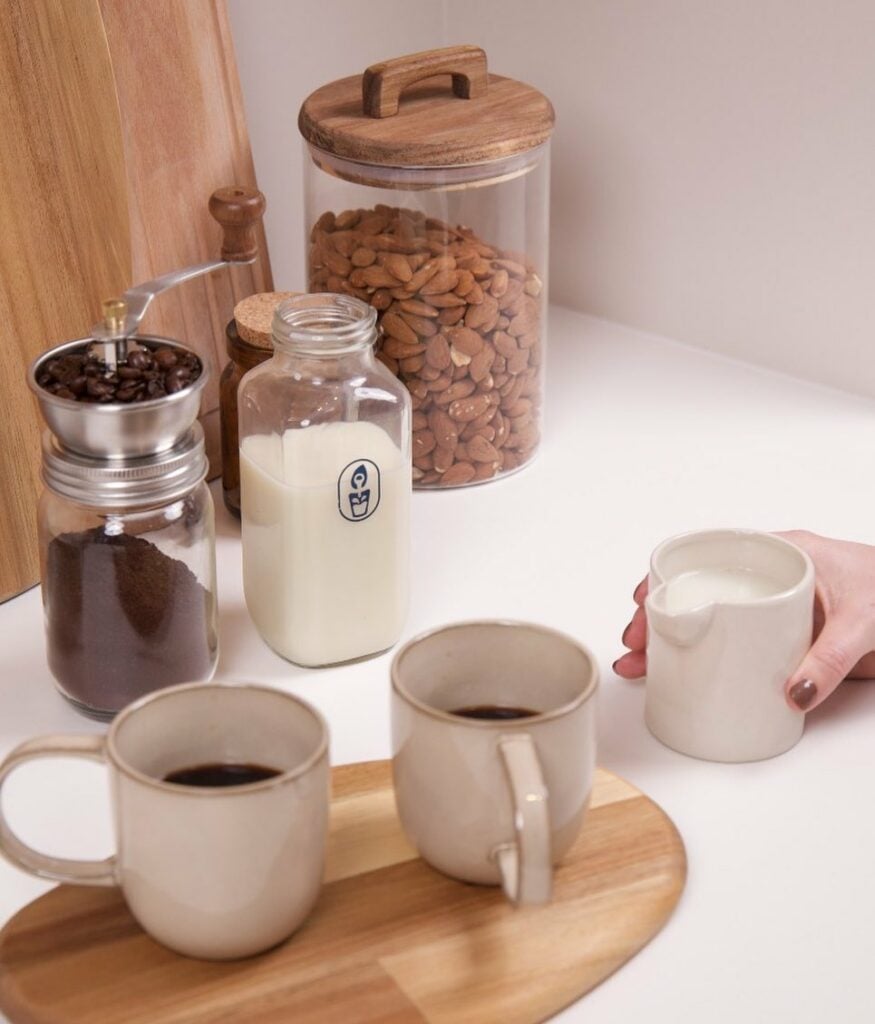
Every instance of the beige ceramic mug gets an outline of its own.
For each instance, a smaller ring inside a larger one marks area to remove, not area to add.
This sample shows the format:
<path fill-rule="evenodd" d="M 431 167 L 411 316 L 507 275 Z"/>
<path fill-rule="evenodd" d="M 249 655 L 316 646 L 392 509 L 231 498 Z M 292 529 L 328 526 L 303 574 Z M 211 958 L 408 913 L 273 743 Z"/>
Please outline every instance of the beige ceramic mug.
<path fill-rule="evenodd" d="M 542 626 L 506 621 L 476 621 L 450 625 L 417 637 L 398 651 L 391 668 L 392 698 L 393 778 L 400 820 L 411 842 L 432 866 L 450 876 L 473 883 L 501 884 L 512 904 L 543 903 L 550 899 L 553 869 L 573 843 L 581 827 L 591 791 L 595 761 L 595 695 L 598 679 L 597 663 L 587 649 L 569 637 Z M 518 708 L 535 714 L 513 718 L 471 717 L 467 714 L 496 714 Z"/>
<path fill-rule="evenodd" d="M 797 668 L 812 641 L 815 571 L 807 554 L 781 537 L 748 530 L 723 529 L 682 535 L 663 542 L 652 554 L 646 610 L 648 628 L 645 718 L 650 731 L 667 746 L 697 758 L 728 762 L 743 762 L 772 757 L 792 747 L 802 735 L 805 715 L 789 706 L 784 695 L 785 682 Z"/>
<path fill-rule="evenodd" d="M 0 765 L 0 789 L 11 771 L 32 758 L 73 755 L 106 762 L 109 769 L 118 853 L 103 861 L 60 859 L 37 852 L 18 839 L 0 813 L 0 850 L 14 863 L 38 876 L 68 883 L 120 887 L 134 917 L 153 938 L 180 953 L 204 959 L 231 959 L 255 954 L 284 940 L 302 923 L 318 897 L 323 872 L 329 801 L 328 729 L 320 714 L 300 699 L 266 687 L 196 683 L 160 690 L 129 706 L 118 715 L 105 736 L 48 736 L 21 743 Z M 216 763 L 265 766 L 280 772 L 269 779 L 226 788 L 175 784 L 163 778 L 180 769 Z"/>

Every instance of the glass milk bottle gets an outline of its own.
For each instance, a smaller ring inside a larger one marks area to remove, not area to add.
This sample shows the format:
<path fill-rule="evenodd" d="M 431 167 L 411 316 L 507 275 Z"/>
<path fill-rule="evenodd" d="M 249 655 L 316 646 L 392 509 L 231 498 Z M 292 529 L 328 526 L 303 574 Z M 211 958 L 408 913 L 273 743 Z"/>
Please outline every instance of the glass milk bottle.
<path fill-rule="evenodd" d="M 244 588 L 248 610 L 260 634 L 277 653 L 299 665 L 318 666 L 351 660 L 383 651 L 399 640 L 408 602 L 410 474 L 410 400 L 407 390 L 374 355 L 377 311 L 353 297 L 327 293 L 294 297 L 278 305 L 273 322 L 274 356 L 244 376 L 238 395 Z"/>

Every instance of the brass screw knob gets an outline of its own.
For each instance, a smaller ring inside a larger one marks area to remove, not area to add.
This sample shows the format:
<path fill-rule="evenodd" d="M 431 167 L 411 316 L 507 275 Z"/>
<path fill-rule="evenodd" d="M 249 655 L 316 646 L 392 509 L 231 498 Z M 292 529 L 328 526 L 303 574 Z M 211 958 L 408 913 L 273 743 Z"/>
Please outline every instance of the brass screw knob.
<path fill-rule="evenodd" d="M 116 298 L 106 300 L 102 303 L 102 307 L 104 326 L 109 333 L 115 335 L 124 333 L 125 327 L 125 321 L 127 313 L 127 305 L 124 300 Z"/>

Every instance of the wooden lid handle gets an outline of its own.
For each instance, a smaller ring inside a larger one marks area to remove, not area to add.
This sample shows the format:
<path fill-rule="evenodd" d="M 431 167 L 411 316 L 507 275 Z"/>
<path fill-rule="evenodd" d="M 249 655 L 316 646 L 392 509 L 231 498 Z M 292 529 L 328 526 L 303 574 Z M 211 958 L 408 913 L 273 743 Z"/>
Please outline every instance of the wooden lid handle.
<path fill-rule="evenodd" d="M 221 255 L 222 259 L 233 262 L 248 262 L 254 260 L 258 252 L 257 236 L 255 230 L 262 217 L 266 207 L 265 197 L 258 189 L 244 186 L 228 186 L 216 190 L 209 199 L 209 210 L 214 219 L 221 225 L 224 233 Z"/>
<path fill-rule="evenodd" d="M 438 75 L 448 74 L 452 75 L 452 91 L 458 98 L 475 99 L 485 95 L 488 83 L 486 54 L 482 48 L 470 45 L 461 45 L 426 51 L 370 65 L 362 76 L 363 111 L 367 116 L 378 118 L 393 116 L 398 113 L 400 97 L 404 89 L 415 82 Z"/>

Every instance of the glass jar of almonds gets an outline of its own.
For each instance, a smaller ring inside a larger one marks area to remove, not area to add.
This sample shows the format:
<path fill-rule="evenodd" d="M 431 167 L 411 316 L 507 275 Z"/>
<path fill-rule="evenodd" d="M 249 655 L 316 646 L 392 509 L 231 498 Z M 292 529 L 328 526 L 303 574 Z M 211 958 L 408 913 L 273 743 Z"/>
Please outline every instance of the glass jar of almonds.
<path fill-rule="evenodd" d="M 549 141 L 555 117 L 548 99 L 530 85 L 487 73 L 485 52 L 474 46 L 456 46 L 386 61 L 318 89 L 302 105 L 298 124 L 304 138 L 309 290 L 353 295 L 377 309 L 382 333 L 377 356 L 406 385 L 412 400 L 413 480 L 417 488 L 444 488 L 484 482 L 523 468 L 537 453 L 542 429 L 549 204 Z"/>

